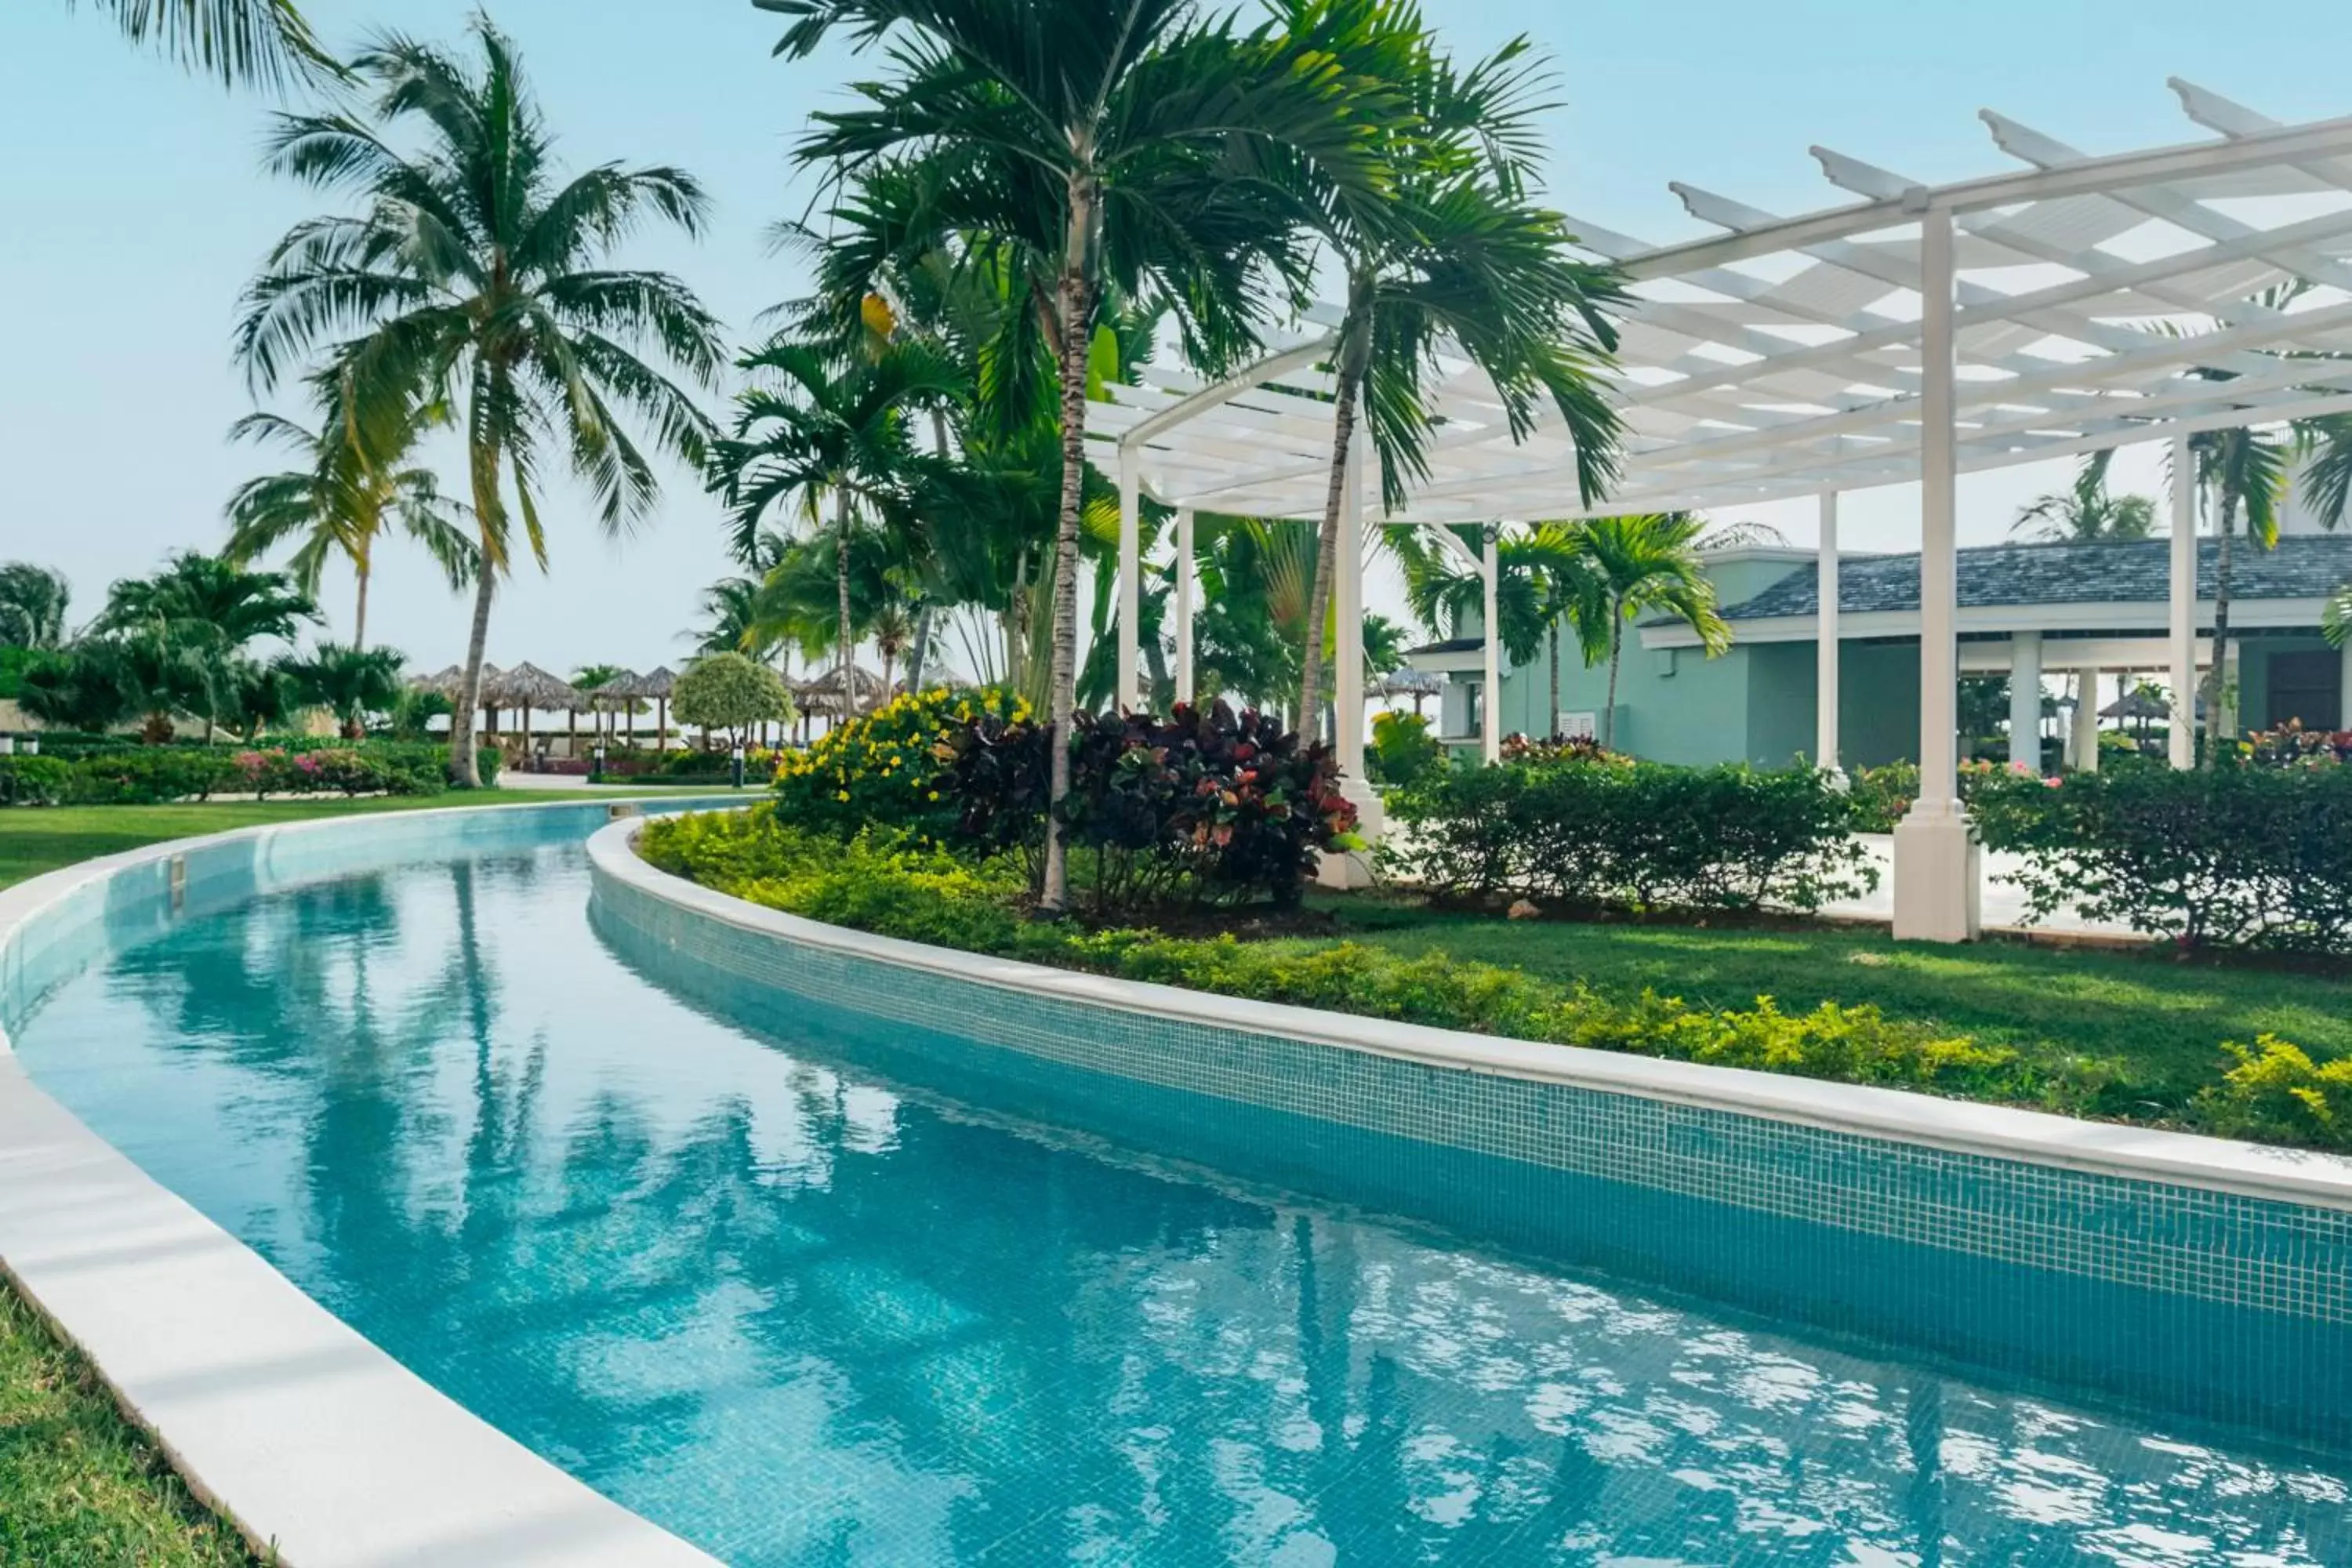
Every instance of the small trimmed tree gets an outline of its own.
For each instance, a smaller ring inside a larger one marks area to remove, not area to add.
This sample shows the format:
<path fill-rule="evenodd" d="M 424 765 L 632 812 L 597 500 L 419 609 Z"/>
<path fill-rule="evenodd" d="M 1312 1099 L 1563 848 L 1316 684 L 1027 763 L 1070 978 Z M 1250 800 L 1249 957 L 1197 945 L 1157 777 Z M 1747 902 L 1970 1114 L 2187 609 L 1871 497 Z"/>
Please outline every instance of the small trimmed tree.
<path fill-rule="evenodd" d="M 709 731 L 725 729 L 732 741 L 739 741 L 751 725 L 770 720 L 789 724 L 797 715 L 790 694 L 775 672 L 741 654 L 729 651 L 706 656 L 697 660 L 677 677 L 672 694 L 672 707 L 680 721 Z"/>

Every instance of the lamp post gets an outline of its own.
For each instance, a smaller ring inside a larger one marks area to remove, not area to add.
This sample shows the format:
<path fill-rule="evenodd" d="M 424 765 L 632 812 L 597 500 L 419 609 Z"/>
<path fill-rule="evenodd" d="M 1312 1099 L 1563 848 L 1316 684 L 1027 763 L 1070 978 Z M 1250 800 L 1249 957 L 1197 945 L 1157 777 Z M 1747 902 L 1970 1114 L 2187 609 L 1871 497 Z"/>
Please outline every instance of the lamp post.
<path fill-rule="evenodd" d="M 731 746 L 730 758 L 731 786 L 739 790 L 743 787 L 745 773 L 745 748 L 739 739 Z"/>
<path fill-rule="evenodd" d="M 591 783 L 603 783 L 604 776 L 606 747 L 600 739 L 592 746 L 592 763 Z"/>

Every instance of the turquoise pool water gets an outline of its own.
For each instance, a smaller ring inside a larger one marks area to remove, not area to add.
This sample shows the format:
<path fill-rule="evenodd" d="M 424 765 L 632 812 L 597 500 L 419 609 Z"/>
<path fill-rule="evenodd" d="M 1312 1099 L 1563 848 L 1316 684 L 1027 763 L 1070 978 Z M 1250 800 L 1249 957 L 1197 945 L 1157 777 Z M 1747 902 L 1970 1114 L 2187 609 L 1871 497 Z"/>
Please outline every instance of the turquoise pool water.
<path fill-rule="evenodd" d="M 1289 1194 L 1243 1169 L 1202 1170 L 1023 1117 L 843 1014 L 805 1007 L 746 1028 L 722 997 L 688 989 L 591 916 L 583 852 L 570 842 L 331 881 L 186 921 L 57 989 L 16 1037 L 32 1075 L 91 1125 L 426 1379 L 602 1489 L 735 1564 L 2341 1564 L 2352 1563 L 2352 1463 L 1862 1340 L 1822 1336 L 1390 1215 L 1377 1200 Z"/>

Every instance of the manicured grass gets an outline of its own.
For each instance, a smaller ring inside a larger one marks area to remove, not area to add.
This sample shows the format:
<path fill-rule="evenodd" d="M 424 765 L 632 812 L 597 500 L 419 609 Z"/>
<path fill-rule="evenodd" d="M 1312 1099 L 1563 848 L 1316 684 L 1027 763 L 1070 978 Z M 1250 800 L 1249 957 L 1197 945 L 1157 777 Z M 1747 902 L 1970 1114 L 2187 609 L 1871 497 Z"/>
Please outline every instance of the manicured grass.
<path fill-rule="evenodd" d="M 1743 1007 L 1768 994 L 1792 1011 L 1828 1002 L 1875 1005 L 1886 1014 L 2011 1047 L 2038 1062 L 2092 1059 L 2114 1078 L 2101 1108 L 2113 1114 L 2161 1114 L 2216 1078 L 2225 1039 L 2249 1044 L 2266 1031 L 2296 1043 L 2322 1060 L 2352 1052 L 2352 980 L 2259 967 L 2175 961 L 2168 956 L 1991 942 L 1958 948 L 1899 945 L 1882 933 L 1834 929 L 1759 930 L 1518 921 L 1426 909 L 1412 900 L 1361 897 L 1330 901 L 1349 936 L 1412 957 L 1437 951 L 1625 997 L 1647 988 L 1707 1006 Z"/>
<path fill-rule="evenodd" d="M 140 1432 L 125 1421 L 86 1361 L 62 1346 L 11 1290 L 0 1287 L 0 1566 L 21 1568 L 250 1568 L 258 1562 L 234 1531 L 202 1508 Z"/>
<path fill-rule="evenodd" d="M 232 801 L 137 806 L 117 805 L 25 808 L 0 811 L 0 888 L 75 862 L 131 849 L 147 844 L 262 824 L 372 813 L 453 806 L 527 805 L 572 800 L 625 800 L 639 792 L 603 787 L 574 790 L 493 791 L 426 796 L 321 798 L 270 802 Z"/>

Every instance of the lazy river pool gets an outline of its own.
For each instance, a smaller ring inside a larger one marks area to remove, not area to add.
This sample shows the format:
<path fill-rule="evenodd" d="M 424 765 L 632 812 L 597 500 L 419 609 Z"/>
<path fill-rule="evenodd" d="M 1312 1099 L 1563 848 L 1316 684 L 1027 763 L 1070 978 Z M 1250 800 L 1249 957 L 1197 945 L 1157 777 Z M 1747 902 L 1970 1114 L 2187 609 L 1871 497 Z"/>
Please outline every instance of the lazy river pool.
<path fill-rule="evenodd" d="M 672 980 L 656 952 L 594 911 L 584 847 L 572 838 L 329 879 L 187 919 L 56 985 L 12 1034 L 32 1078 L 115 1146 L 434 1385 L 593 1486 L 732 1564 L 2341 1564 L 2352 1561 L 2352 1461 L 1865 1339 L 1809 1331 L 1400 1216 L 1373 1193 L 1303 1195 L 1244 1163 L 1192 1165 L 910 1066 L 856 1015 L 818 1005 L 751 1010 Z"/>

